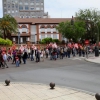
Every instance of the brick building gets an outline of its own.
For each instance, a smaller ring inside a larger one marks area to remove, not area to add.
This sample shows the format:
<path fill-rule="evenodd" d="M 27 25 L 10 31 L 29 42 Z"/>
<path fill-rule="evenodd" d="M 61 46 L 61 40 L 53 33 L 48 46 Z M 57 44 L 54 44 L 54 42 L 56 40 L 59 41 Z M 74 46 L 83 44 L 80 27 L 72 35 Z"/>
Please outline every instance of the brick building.
<path fill-rule="evenodd" d="M 62 36 L 61 35 L 58 31 L 57 29 L 56 31 L 56 27 L 60 22 L 64 22 L 69 20 L 70 22 L 71 18 L 23 18 L 25 19 L 21 18 L 16 18 L 16 19 L 18 23 L 18 28 L 20 36 L 20 43 L 23 44 L 24 44 L 28 41 L 32 43 L 36 43 L 38 41 L 42 40 L 43 38 L 50 37 L 54 39 L 59 39 L 60 41 L 62 40 Z M 18 43 L 18 34 L 12 34 L 12 40 L 17 42 L 15 43 Z"/>

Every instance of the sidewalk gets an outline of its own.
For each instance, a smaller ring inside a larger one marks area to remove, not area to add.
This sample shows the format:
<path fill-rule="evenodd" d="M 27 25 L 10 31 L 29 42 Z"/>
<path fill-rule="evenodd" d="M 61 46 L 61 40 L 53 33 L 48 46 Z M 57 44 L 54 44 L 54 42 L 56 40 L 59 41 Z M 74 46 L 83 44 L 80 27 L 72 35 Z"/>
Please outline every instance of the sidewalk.
<path fill-rule="evenodd" d="M 13 83 L 11 82 L 10 86 L 5 86 L 5 84 L 4 83 L 0 83 L 0 100 L 96 100 L 94 96 L 80 91 L 68 88 L 62 87 L 60 87 L 56 85 L 55 89 L 51 90 L 49 86 L 49 85 L 40 84 L 24 83 Z"/>
<path fill-rule="evenodd" d="M 100 55 L 99 57 L 91 56 L 93 57 L 85 58 L 86 62 L 87 61 L 100 64 Z"/>

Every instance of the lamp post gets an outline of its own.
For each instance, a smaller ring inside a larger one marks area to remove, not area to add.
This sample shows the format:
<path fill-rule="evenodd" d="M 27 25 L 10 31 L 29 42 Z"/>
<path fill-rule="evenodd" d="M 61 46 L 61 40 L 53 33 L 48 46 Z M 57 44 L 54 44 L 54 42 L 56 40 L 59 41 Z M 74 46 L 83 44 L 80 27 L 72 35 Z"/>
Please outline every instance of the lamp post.
<path fill-rule="evenodd" d="M 18 48 L 19 50 L 20 38 L 20 32 L 18 32 Z"/>

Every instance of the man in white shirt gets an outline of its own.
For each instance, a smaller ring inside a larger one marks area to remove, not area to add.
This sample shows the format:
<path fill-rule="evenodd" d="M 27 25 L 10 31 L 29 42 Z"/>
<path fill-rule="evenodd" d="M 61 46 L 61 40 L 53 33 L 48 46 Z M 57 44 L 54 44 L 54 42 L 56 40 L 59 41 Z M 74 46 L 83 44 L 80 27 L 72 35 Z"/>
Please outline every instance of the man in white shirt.
<path fill-rule="evenodd" d="M 5 52 L 3 52 L 3 56 L 4 64 L 4 68 L 6 65 L 6 68 L 9 68 L 6 62 L 7 62 L 7 56 Z"/>

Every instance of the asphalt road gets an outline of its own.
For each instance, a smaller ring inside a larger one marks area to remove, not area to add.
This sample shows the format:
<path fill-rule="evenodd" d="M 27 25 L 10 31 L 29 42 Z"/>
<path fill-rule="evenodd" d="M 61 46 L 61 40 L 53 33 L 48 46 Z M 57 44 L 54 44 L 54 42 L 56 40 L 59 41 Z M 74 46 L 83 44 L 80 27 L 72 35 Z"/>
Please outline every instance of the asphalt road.
<path fill-rule="evenodd" d="M 10 61 L 9 64 L 8 62 L 9 68 L 4 69 L 0 69 L 0 82 L 4 82 L 6 78 L 11 80 L 11 82 L 31 82 L 38 83 L 49 84 L 51 82 L 55 82 L 57 86 L 58 85 L 70 87 L 78 89 L 80 89 L 95 93 L 100 92 L 100 65 L 98 64 L 91 63 L 84 61 L 84 58 L 75 57 L 77 58 L 73 58 L 67 59 L 69 58 L 64 58 L 63 60 L 59 59 L 56 61 L 52 61 L 48 59 L 47 59 L 43 62 L 37 63 L 33 61 L 28 60 L 27 63 L 28 64 L 21 64 L 20 67 L 16 67 L 13 63 L 12 65 Z"/>

